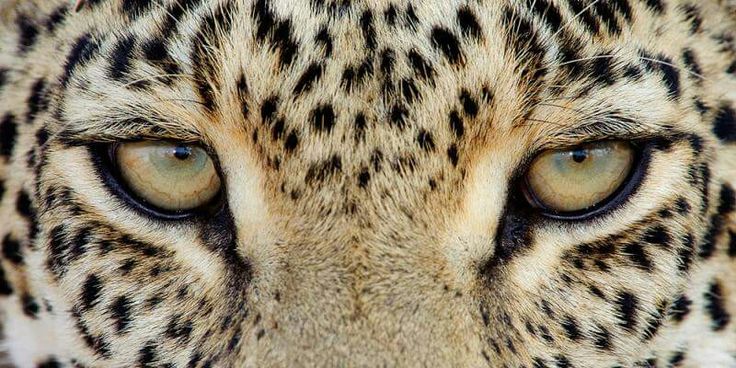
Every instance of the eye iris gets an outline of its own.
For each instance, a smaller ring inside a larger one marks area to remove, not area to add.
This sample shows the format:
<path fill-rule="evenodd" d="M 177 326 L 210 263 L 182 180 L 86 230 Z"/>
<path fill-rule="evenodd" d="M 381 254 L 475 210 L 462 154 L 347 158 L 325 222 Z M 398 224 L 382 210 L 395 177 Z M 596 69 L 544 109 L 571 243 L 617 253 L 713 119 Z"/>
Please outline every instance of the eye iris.
<path fill-rule="evenodd" d="M 593 143 L 566 149 L 545 151 L 534 160 L 527 173 L 524 194 L 532 205 L 557 214 L 576 213 L 596 207 L 607 200 L 624 184 L 632 168 L 634 159 L 634 149 L 627 143 L 614 141 Z"/>
<path fill-rule="evenodd" d="M 195 209 L 211 202 L 220 191 L 221 183 L 212 161 L 207 152 L 198 146 L 187 144 L 176 144 L 165 142 L 146 141 L 122 144 L 115 150 L 116 162 L 121 178 L 125 181 L 131 192 L 145 203 L 150 204 L 165 211 L 173 211 L 177 212 Z"/>

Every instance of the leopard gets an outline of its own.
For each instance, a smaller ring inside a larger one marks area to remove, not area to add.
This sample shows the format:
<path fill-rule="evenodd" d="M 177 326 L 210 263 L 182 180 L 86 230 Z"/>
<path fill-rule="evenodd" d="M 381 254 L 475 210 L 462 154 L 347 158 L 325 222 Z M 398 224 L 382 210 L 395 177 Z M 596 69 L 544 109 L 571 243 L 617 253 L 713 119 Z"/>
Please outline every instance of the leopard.
<path fill-rule="evenodd" d="M 592 367 L 736 367 L 736 1 L 725 0 L 1 0 L 0 9 L 0 362 L 7 367 Z"/>

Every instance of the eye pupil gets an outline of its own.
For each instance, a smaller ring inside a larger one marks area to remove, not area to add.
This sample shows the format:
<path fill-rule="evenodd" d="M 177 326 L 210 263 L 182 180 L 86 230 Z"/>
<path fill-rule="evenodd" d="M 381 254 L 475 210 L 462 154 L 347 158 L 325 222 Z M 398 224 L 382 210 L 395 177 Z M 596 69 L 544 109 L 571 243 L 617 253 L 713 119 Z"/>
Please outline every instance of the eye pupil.
<path fill-rule="evenodd" d="M 577 163 L 581 163 L 587 159 L 588 155 L 588 154 L 584 149 L 580 148 L 579 148 L 572 151 L 572 157 L 573 161 Z"/>
<path fill-rule="evenodd" d="M 185 160 L 189 158 L 192 154 L 192 150 L 191 147 L 183 146 L 184 145 L 179 145 L 174 148 L 174 157 L 175 157 L 180 160 Z"/>

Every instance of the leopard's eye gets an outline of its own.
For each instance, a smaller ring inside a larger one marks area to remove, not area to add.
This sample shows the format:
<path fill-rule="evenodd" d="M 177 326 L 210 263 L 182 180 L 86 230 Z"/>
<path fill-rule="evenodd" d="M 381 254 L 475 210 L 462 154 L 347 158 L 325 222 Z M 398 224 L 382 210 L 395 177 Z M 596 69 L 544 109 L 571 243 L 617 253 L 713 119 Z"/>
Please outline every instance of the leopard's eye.
<path fill-rule="evenodd" d="M 560 215 L 582 213 L 598 207 L 606 202 L 623 186 L 632 171 L 636 156 L 634 147 L 630 143 L 619 141 L 604 141 L 563 149 L 545 151 L 534 159 L 525 177 L 524 194 L 532 205 L 548 213 Z"/>
<path fill-rule="evenodd" d="M 221 180 L 211 158 L 205 150 L 197 145 L 159 141 L 141 141 L 143 142 L 122 143 L 113 147 L 112 162 L 117 168 L 118 175 L 137 199 L 158 209 L 168 212 L 180 213 L 193 210 L 209 204 L 216 198 L 221 189 Z"/>

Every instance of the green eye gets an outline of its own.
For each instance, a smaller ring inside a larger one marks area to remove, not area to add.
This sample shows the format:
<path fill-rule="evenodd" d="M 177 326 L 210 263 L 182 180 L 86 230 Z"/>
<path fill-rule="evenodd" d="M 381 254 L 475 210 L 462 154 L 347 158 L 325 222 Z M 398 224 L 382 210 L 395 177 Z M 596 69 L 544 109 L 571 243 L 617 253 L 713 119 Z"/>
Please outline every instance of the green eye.
<path fill-rule="evenodd" d="M 151 141 L 118 144 L 114 149 L 113 160 L 121 178 L 136 197 L 148 204 L 163 210 L 173 212 L 189 211 L 206 205 L 213 201 L 221 189 L 221 181 L 213 162 L 211 158 L 203 148 L 195 145 L 179 143 Z"/>
<path fill-rule="evenodd" d="M 635 161 L 635 150 L 628 142 L 608 141 L 588 144 L 566 149 L 545 151 L 535 158 L 526 175 L 524 193 L 530 203 L 534 206 L 558 214 L 575 213 L 591 209 L 599 205 L 616 193 L 630 175 Z"/>

